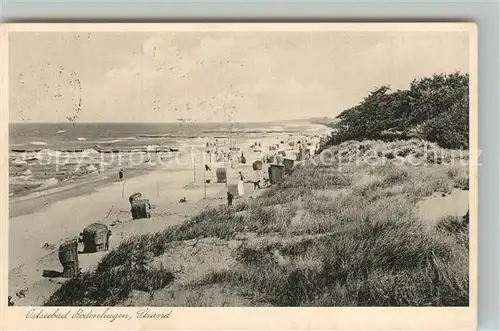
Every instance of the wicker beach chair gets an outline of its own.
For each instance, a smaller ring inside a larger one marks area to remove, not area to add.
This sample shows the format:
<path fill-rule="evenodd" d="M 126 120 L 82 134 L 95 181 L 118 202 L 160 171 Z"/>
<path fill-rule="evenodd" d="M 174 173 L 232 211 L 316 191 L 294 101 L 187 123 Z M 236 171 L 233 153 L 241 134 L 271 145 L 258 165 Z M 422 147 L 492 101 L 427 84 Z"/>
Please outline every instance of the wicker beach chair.
<path fill-rule="evenodd" d="M 58 254 L 59 260 L 62 266 L 63 266 L 63 270 L 62 277 L 67 278 L 72 278 L 76 276 L 79 272 L 78 253 L 78 242 L 77 237 L 73 239 L 69 240 L 60 245 Z"/>

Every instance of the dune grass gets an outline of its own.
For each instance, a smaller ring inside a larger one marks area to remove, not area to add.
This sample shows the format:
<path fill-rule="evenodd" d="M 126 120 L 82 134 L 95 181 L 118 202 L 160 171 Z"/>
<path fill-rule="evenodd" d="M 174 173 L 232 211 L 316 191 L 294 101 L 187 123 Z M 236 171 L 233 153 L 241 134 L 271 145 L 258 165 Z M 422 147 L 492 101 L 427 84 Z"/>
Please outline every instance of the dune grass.
<path fill-rule="evenodd" d="M 63 284 L 61 288 L 50 297 L 46 304 L 50 306 L 66 306 L 70 305 L 93 306 L 113 306 L 118 304 L 123 300 L 127 298 L 132 290 L 138 290 L 148 292 L 163 288 L 175 279 L 173 273 L 163 267 L 151 267 L 145 264 L 134 265 L 132 261 L 137 260 L 143 262 L 149 261 L 138 256 L 133 256 L 123 264 L 109 269 L 100 268 L 97 272 L 89 273 L 90 272 L 83 273 Z M 136 252 L 142 254 L 141 250 Z"/>
<path fill-rule="evenodd" d="M 391 146 L 373 140 L 359 143 L 348 142 L 332 148 L 332 156 L 342 150 L 348 150 L 342 157 L 374 155 L 379 159 L 394 161 L 367 166 L 350 161 L 339 166 L 340 159 L 327 165 L 310 163 L 296 169 L 279 184 L 272 187 L 259 197 L 238 203 L 230 208 L 225 205 L 210 207 L 178 226 L 170 227 L 158 233 L 137 236 L 126 241 L 105 256 L 94 273 L 87 273 L 65 283 L 48 301 L 47 305 L 117 305 L 135 289 L 153 293 L 174 281 L 174 274 L 168 270 L 168 266 L 153 266 L 152 259 L 165 253 L 174 242 L 214 237 L 225 240 L 234 239 L 241 233 L 253 233 L 263 240 L 258 245 L 242 244 L 234 253 L 239 264 L 229 270 L 214 271 L 193 283 L 185 286 L 181 290 L 199 296 L 201 287 L 218 286 L 237 288 L 239 295 L 255 305 L 294 306 L 468 306 L 468 217 L 447 217 L 431 228 L 416 216 L 416 202 L 436 192 L 446 193 L 457 188 L 468 189 L 468 167 L 457 162 L 448 164 L 428 162 L 422 165 L 395 164 L 398 158 L 386 158 L 380 150 L 391 148 L 394 155 L 418 155 L 418 147 L 428 144 L 421 141 L 393 142 Z M 358 180 L 364 176 L 373 176 L 374 180 L 366 183 Z M 264 240 L 272 234 L 280 240 L 268 241 Z"/>
<path fill-rule="evenodd" d="M 205 278 L 204 283 L 228 283 L 248 289 L 246 296 L 251 296 L 257 301 L 264 301 L 276 306 L 460 306 L 468 305 L 468 254 L 454 241 L 453 237 L 442 234 L 429 234 L 416 222 L 394 219 L 373 224 L 368 221 L 358 224 L 347 231 L 334 234 L 312 241 L 300 249 L 292 247 L 282 247 L 281 251 L 287 251 L 289 260 L 283 264 L 276 262 L 264 247 L 257 251 L 241 253 L 244 267 L 240 269 L 213 273 Z"/>

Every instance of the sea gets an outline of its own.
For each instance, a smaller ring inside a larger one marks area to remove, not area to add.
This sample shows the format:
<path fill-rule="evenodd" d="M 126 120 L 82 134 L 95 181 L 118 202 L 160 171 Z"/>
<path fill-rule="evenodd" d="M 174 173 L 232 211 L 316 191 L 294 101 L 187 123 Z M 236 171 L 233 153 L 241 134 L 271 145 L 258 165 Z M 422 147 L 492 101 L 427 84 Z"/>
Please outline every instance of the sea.
<path fill-rule="evenodd" d="M 77 180 L 86 180 L 102 178 L 106 171 L 113 171 L 125 167 L 129 168 L 133 164 L 142 164 L 137 168 L 143 168 L 145 161 L 150 168 L 158 163 L 158 158 L 162 160 L 176 157 L 176 153 L 182 153 L 197 147 L 204 149 L 207 143 L 221 144 L 227 148 L 227 140 L 258 139 L 267 135 L 287 136 L 292 133 L 310 130 L 311 123 L 298 124 L 262 123 L 234 123 L 230 125 L 226 123 L 10 123 L 9 128 L 9 196 L 14 197 L 57 186 Z M 122 155 L 127 160 L 124 165 Z M 149 162 L 150 157 L 157 160 Z"/>
<path fill-rule="evenodd" d="M 30 151 L 43 149 L 58 150 L 74 150 L 92 148 L 96 146 L 120 149 L 138 148 L 150 145 L 159 145 L 178 148 L 191 139 L 225 137 L 233 133 L 237 133 L 249 136 L 265 133 L 280 133 L 305 130 L 305 125 L 286 126 L 286 129 L 278 123 L 235 123 L 230 126 L 226 123 L 10 123 L 9 128 L 9 146 L 11 151 Z"/>

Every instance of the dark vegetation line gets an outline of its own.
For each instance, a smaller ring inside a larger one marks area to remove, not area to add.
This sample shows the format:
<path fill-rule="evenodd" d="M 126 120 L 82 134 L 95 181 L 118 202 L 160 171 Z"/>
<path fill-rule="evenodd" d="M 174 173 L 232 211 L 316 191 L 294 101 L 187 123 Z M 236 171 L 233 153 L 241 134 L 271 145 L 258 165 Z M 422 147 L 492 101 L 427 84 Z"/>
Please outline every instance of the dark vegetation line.
<path fill-rule="evenodd" d="M 431 77 L 412 80 L 409 90 L 399 90 L 391 92 L 389 86 L 382 86 L 375 89 L 360 103 L 337 116 L 338 122 L 331 125 L 336 131 L 323 143 L 323 149 L 350 140 L 357 140 L 376 139 L 389 141 L 399 139 L 407 139 L 418 138 L 433 142 L 444 148 L 457 149 L 468 149 L 469 143 L 469 75 L 457 72 L 452 74 L 436 74 Z"/>

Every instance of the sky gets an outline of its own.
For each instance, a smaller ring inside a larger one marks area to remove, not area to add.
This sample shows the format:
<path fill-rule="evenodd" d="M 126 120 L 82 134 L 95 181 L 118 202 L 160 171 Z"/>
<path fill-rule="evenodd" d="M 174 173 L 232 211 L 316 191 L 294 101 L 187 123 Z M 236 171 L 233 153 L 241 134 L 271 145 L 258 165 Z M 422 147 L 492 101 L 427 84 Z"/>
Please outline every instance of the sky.
<path fill-rule="evenodd" d="M 142 122 L 271 121 L 322 116 L 334 117 L 344 110 L 357 104 L 376 86 L 389 85 L 393 90 L 407 88 L 413 79 L 428 76 L 436 73 L 469 72 L 469 41 L 467 32 L 443 31 L 253 31 L 195 31 L 165 32 L 16 32 L 9 33 L 9 114 L 11 122 L 63 122 L 71 120 L 79 122 Z"/>

